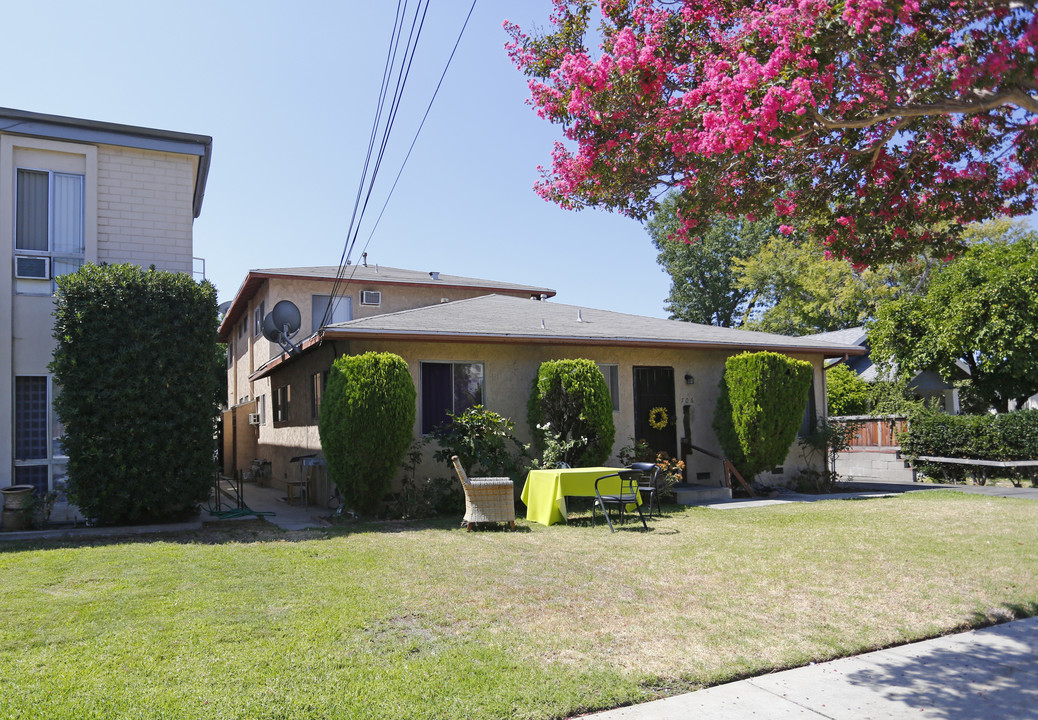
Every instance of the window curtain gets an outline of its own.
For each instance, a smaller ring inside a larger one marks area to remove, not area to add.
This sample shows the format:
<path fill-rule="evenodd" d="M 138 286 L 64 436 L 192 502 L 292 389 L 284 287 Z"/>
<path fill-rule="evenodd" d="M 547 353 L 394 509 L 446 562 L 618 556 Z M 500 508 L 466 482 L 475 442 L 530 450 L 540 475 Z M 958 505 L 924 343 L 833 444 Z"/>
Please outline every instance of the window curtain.
<path fill-rule="evenodd" d="M 43 172 L 18 169 L 17 174 L 16 228 L 16 249 L 48 252 L 48 172 Z"/>
<path fill-rule="evenodd" d="M 422 410 L 421 427 L 422 434 L 429 434 L 434 427 L 447 420 L 447 415 L 453 408 L 453 400 L 452 365 L 445 363 L 421 363 L 421 406 Z"/>

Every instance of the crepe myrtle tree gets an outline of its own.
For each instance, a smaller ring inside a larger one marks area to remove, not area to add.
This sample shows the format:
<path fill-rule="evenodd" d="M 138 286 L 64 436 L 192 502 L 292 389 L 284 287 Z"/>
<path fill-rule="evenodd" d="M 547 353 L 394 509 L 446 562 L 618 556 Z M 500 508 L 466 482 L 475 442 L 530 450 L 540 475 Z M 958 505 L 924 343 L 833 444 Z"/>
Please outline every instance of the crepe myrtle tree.
<path fill-rule="evenodd" d="M 960 248 L 959 228 L 967 222 L 1033 212 L 1038 164 L 1038 27 L 1034 0 L 733 0 L 555 0 L 547 31 L 533 36 L 506 20 L 509 57 L 529 77 L 530 103 L 541 117 L 561 126 L 566 143 L 556 142 L 550 168 L 542 168 L 536 192 L 565 208 L 604 207 L 643 220 L 653 216 L 666 189 L 678 190 L 679 239 L 696 239 L 717 215 L 753 218 L 770 206 L 778 215 L 784 235 L 798 232 L 824 240 L 830 252 L 862 266 L 914 256 L 923 251 L 938 258 Z M 601 21 L 592 29 L 596 4 Z M 589 30 L 601 43 L 592 49 Z"/>

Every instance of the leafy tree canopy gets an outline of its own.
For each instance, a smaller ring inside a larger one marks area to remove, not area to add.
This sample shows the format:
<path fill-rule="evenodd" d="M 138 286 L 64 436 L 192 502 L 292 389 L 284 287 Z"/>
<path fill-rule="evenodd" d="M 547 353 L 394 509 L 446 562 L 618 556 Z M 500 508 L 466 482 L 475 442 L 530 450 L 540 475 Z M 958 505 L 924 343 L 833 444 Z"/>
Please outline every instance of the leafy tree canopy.
<path fill-rule="evenodd" d="M 738 285 L 738 274 L 732 262 L 738 258 L 748 258 L 756 253 L 768 237 L 777 233 L 778 223 L 773 213 L 755 223 L 738 218 L 715 218 L 708 230 L 696 243 L 673 241 L 680 235 L 681 223 L 676 210 L 679 199 L 673 192 L 662 203 L 660 209 L 648 223 L 648 231 L 658 252 L 658 261 L 671 278 L 671 289 L 665 307 L 673 319 L 726 327 L 737 327 L 743 324 L 752 290 Z"/>
<path fill-rule="evenodd" d="M 1036 95 L 1038 28 L 1034 0 L 908 0 L 896 3 L 867 0 L 773 0 L 769 2 L 690 0 L 556 0 L 548 33 L 535 37 L 506 22 L 511 60 L 530 78 L 531 102 L 540 116 L 562 126 L 570 147 L 556 142 L 550 169 L 543 169 L 537 192 L 566 208 L 605 207 L 645 220 L 658 210 L 662 188 L 682 189 L 676 208 L 685 235 L 695 239 L 717 215 L 752 217 L 772 205 L 788 234 L 795 230 L 823 239 L 830 251 L 862 266 L 915 256 L 926 248 L 936 257 L 962 247 L 958 231 L 967 222 L 1031 213 L 1038 184 L 1038 99 Z M 594 5 L 600 6 L 599 49 L 588 48 Z"/>
<path fill-rule="evenodd" d="M 935 273 L 925 294 L 905 296 L 880 307 L 868 331 L 873 357 L 886 362 L 895 362 L 902 371 L 933 370 L 945 377 L 954 377 L 958 361 L 969 367 L 972 391 L 998 410 L 1007 410 L 1010 399 L 1020 402 L 1038 391 L 1038 234 L 1015 231 L 1002 241 L 975 244 L 958 259 Z M 977 234 L 993 235 L 998 229 L 980 229 Z"/>
<path fill-rule="evenodd" d="M 909 263 L 884 265 L 856 271 L 847 260 L 827 258 L 823 246 L 807 240 L 798 241 L 779 235 L 771 238 L 755 255 L 734 260 L 738 287 L 748 295 L 746 328 L 789 335 L 801 335 L 838 330 L 861 325 L 873 316 L 878 305 L 899 295 L 918 291 L 930 263 L 923 257 Z"/>

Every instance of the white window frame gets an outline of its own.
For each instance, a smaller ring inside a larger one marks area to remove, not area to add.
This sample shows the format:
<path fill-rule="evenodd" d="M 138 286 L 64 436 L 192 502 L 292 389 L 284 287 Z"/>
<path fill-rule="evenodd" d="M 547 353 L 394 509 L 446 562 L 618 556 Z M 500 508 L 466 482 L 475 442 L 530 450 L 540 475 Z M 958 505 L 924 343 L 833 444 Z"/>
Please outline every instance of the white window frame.
<path fill-rule="evenodd" d="M 14 186 L 15 192 L 14 217 L 15 224 L 13 250 L 15 256 L 44 257 L 49 259 L 49 278 L 52 293 L 57 290 L 56 279 L 60 276 L 77 270 L 86 262 L 87 236 L 87 209 L 86 174 L 77 172 L 68 172 L 24 165 L 16 165 Z M 18 247 L 18 194 L 20 184 L 18 180 L 20 171 L 47 174 L 47 250 L 37 250 Z M 59 176 L 79 179 L 79 219 L 79 251 L 57 250 L 55 246 L 55 179 Z M 74 269 L 58 273 L 58 268 L 61 261 L 77 263 Z"/>
<path fill-rule="evenodd" d="M 334 300 L 333 311 L 327 324 L 350 321 L 354 318 L 352 296 L 336 296 Z M 332 299 L 332 295 L 312 294 L 311 299 L 311 333 L 315 333 L 325 326 L 320 323 L 320 319 L 324 317 L 324 310 L 321 311 L 321 318 L 317 317 L 318 308 L 326 308 Z"/>

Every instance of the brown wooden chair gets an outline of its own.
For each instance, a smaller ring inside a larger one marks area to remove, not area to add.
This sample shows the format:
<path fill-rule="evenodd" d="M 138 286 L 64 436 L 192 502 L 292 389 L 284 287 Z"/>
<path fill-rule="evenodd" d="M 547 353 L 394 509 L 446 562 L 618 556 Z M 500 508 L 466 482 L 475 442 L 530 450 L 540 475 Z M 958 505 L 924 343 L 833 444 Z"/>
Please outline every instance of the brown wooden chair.
<path fill-rule="evenodd" d="M 464 490 L 466 505 L 466 511 L 463 520 L 470 532 L 476 522 L 506 522 L 514 530 L 515 518 L 515 509 L 514 486 L 511 479 L 505 477 L 493 478 L 469 478 L 458 457 L 454 455 L 451 459 Z"/>

